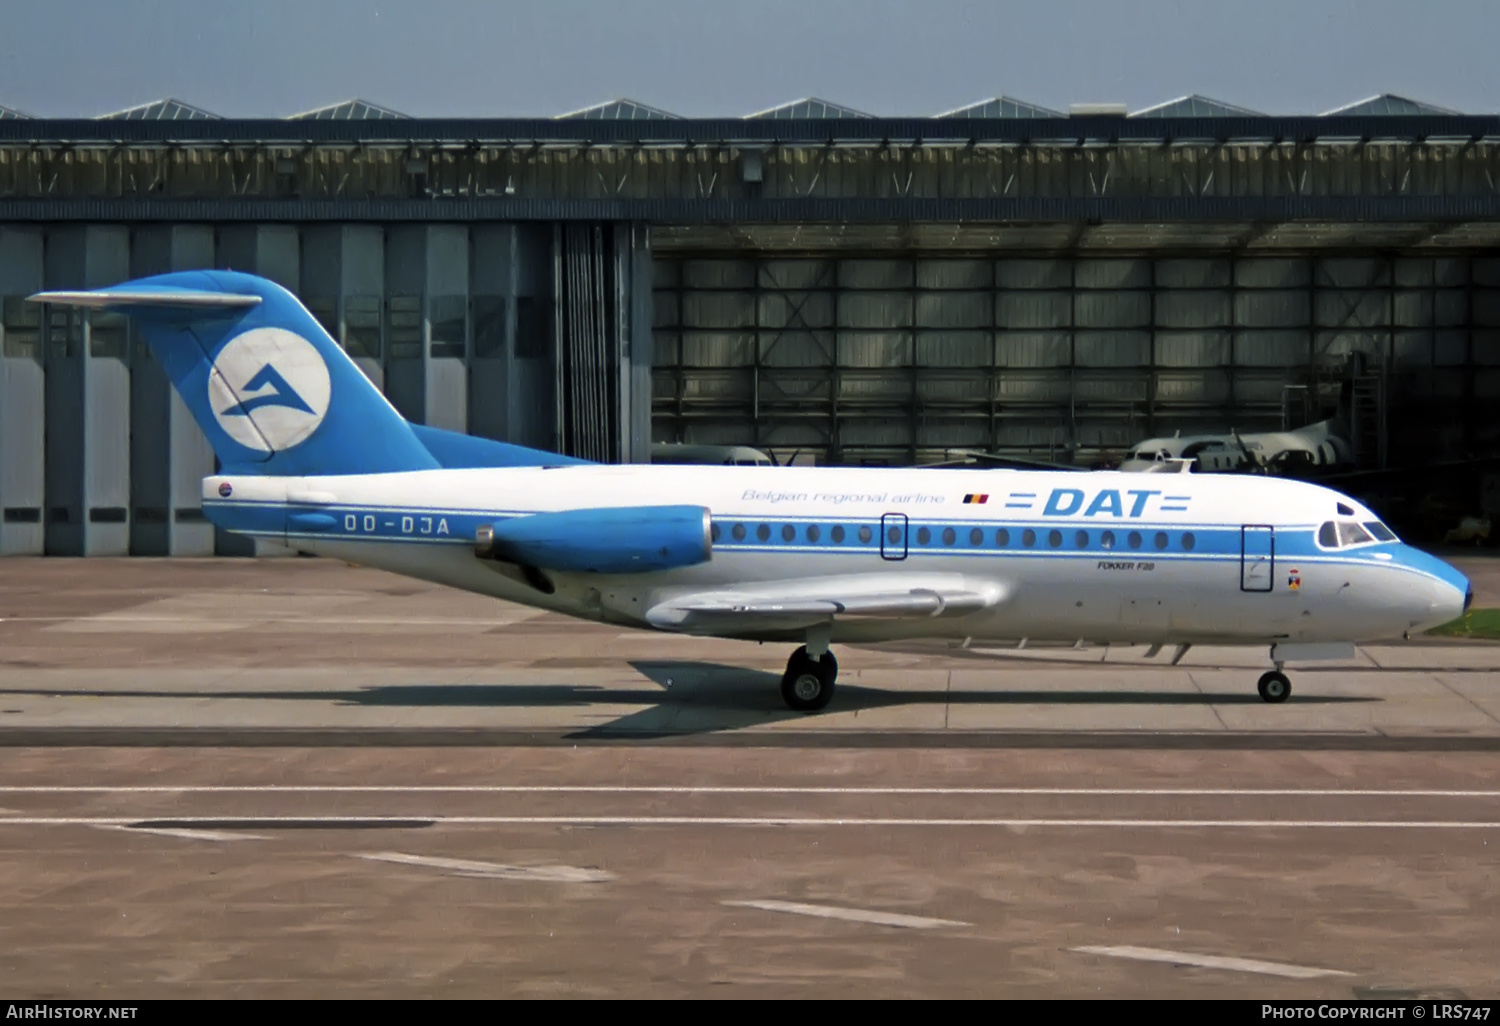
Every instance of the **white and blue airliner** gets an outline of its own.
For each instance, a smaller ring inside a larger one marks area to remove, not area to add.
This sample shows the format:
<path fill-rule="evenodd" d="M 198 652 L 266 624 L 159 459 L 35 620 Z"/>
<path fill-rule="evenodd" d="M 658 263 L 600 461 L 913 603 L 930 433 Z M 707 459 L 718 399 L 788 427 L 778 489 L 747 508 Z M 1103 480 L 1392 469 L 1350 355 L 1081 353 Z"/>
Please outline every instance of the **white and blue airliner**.
<path fill-rule="evenodd" d="M 129 316 L 205 433 L 222 468 L 202 483 L 207 518 L 227 530 L 412 577 L 595 621 L 647 630 L 794 644 L 780 690 L 793 710 L 821 710 L 833 697 L 838 669 L 830 645 L 935 639 L 986 646 L 1067 643 L 1175 646 L 1174 664 L 1194 643 L 1261 647 L 1274 667 L 1258 683 L 1268 703 L 1289 697 L 1286 661 L 1351 656 L 1355 644 L 1424 630 L 1459 617 L 1473 597 L 1465 578 L 1442 561 L 1402 543 L 1369 509 L 1316 484 L 1256 476 L 800 467 L 603 465 L 407 423 L 290 292 L 266 280 L 237 272 L 170 273 L 93 291 L 40 293 L 33 301 L 114 310 Z"/>

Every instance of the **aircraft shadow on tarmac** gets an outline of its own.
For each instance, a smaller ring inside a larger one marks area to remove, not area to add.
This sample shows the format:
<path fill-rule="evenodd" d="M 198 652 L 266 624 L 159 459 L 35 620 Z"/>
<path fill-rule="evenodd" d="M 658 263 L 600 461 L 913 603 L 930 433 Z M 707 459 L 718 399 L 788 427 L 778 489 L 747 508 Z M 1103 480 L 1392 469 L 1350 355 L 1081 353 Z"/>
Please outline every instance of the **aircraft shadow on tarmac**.
<path fill-rule="evenodd" d="M 633 661 L 631 665 L 658 688 L 623 688 L 578 684 L 411 684 L 377 685 L 347 690 L 114 690 L 0 689 L 0 696 L 59 695 L 84 697 L 326 702 L 344 706 L 434 708 L 583 708 L 593 706 L 638 706 L 642 708 L 609 721 L 581 729 L 574 736 L 703 734 L 819 716 L 788 710 L 780 698 L 778 673 L 700 661 Z M 1262 700 L 1254 693 L 1214 693 L 1152 690 L 1013 690 L 876 688 L 842 683 L 828 713 L 846 713 L 902 706 L 943 705 L 1175 706 L 1260 705 Z M 1289 702 L 1301 704 L 1337 704 L 1381 701 L 1373 697 L 1292 694 Z"/>

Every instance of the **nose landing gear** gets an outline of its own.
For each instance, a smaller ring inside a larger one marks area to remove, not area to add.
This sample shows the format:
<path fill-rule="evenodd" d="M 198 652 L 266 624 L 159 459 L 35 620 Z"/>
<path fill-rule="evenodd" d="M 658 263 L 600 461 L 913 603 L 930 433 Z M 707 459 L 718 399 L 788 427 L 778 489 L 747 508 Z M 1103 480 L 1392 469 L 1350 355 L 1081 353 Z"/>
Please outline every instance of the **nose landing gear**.
<path fill-rule="evenodd" d="M 833 698 L 838 670 L 836 660 L 830 651 L 824 650 L 818 658 L 812 657 L 805 646 L 796 650 L 789 659 L 780 687 L 783 699 L 789 708 L 801 712 L 810 712 L 824 709 Z"/>
<path fill-rule="evenodd" d="M 1279 668 L 1261 675 L 1257 686 L 1260 697 L 1267 703 L 1280 703 L 1285 701 L 1291 693 L 1291 684 L 1289 679 Z"/>

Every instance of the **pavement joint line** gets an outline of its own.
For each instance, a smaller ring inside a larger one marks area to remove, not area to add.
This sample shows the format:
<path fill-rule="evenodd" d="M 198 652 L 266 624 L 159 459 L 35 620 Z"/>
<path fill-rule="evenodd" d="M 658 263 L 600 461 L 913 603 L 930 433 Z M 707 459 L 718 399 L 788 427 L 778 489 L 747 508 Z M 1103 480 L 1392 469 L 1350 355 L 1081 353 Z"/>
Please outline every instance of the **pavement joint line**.
<path fill-rule="evenodd" d="M 701 794 L 873 796 L 938 796 L 1183 797 L 1403 797 L 1426 798 L 1498 798 L 1500 790 L 1259 788 L 1255 789 L 1172 788 L 1093 788 L 875 787 L 724 785 L 309 785 L 0 785 L 0 794 L 60 794 L 297 793 L 355 793 L 634 794 Z"/>
<path fill-rule="evenodd" d="M 410 824 L 425 826 L 435 825 L 652 826 L 845 827 L 1139 828 L 1165 829 L 1500 829 L 1500 821 L 1306 820 L 1135 819 L 1115 818 L 934 818 L 775 816 L 649 816 L 590 815 L 572 816 L 315 815 L 218 815 L 211 816 L 129 817 L 0 817 L 0 826 L 84 826 L 168 823 L 177 828 L 192 829 L 192 823 L 221 824 L 231 819 L 238 825 L 272 828 L 285 823 L 313 828 L 326 823 L 330 828 L 368 824 L 372 827 Z"/>
<path fill-rule="evenodd" d="M 1350 976 L 1354 974 L 1342 971 L 1241 958 L 1178 952 L 1160 949 L 1124 945 L 1126 946 L 1091 946 L 1072 948 L 1074 952 L 1135 960 L 1168 963 L 1177 966 L 1220 969 L 1280 976 L 1295 979 L 1308 979 L 1329 976 Z"/>
<path fill-rule="evenodd" d="M 205 828 L 201 829 L 154 827 L 137 826 L 133 824 L 102 824 L 96 824 L 98 829 L 118 830 L 134 834 L 151 834 L 199 840 L 223 841 L 250 840 L 267 840 L 264 835 L 249 834 L 215 830 Z"/>
<path fill-rule="evenodd" d="M 177 616 L 103 616 L 12 617 L 0 618 L 0 622 L 21 623 L 77 623 L 98 626 L 114 624 L 166 623 L 188 625 L 200 623 L 223 623 L 256 626 L 279 623 L 337 625 L 377 624 L 382 625 L 477 626 L 513 626 L 519 622 L 508 618 L 485 619 L 473 618 L 335 617 L 300 617 L 284 615 L 245 617 L 208 615 L 199 617 Z"/>
<path fill-rule="evenodd" d="M 1482 706 L 1470 696 L 1463 693 L 1457 689 L 1445 679 L 1443 673 L 1439 671 L 1431 674 L 1440 686 L 1465 702 L 1482 715 L 1494 722 L 1500 723 L 1500 718 Z"/>
<path fill-rule="evenodd" d="M 904 928 L 928 929 L 946 927 L 967 927 L 973 925 L 965 922 L 869 910 L 774 900 L 730 900 L 721 903 L 727 906 L 751 908 L 761 910 Z"/>
<path fill-rule="evenodd" d="M 424 856 L 393 852 L 355 854 L 351 857 L 365 860 L 447 870 L 466 877 L 543 882 L 574 883 L 590 883 L 605 882 L 615 879 L 615 874 L 601 870 L 561 865 L 539 866 L 520 866 L 442 857 Z"/>

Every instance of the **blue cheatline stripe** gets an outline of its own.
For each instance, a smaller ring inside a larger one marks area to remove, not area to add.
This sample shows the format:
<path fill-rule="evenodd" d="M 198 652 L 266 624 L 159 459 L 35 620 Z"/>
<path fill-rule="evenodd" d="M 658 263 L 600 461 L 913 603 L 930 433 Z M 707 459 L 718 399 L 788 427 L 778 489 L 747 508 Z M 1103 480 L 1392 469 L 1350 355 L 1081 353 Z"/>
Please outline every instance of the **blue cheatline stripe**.
<path fill-rule="evenodd" d="M 1136 523 L 1105 526 L 1077 522 L 1043 521 L 1008 522 L 931 520 L 906 528 L 906 559 L 917 560 L 935 557 L 1033 558 L 1108 561 L 1240 562 L 1240 528 L 1215 525 Z M 290 504 L 268 501 L 204 500 L 205 512 L 214 523 L 228 530 L 259 537 L 317 540 L 401 542 L 470 545 L 479 526 L 528 512 L 431 509 L 418 506 L 373 506 Z M 769 554 L 785 552 L 832 554 L 881 554 L 879 542 L 807 542 L 805 527 L 834 521 L 855 533 L 863 525 L 877 531 L 879 520 L 798 517 L 794 519 L 714 518 L 721 532 L 714 549 L 724 553 Z M 1312 524 L 1275 528 L 1276 560 L 1279 568 L 1290 569 L 1292 563 L 1390 567 L 1449 584 L 1444 577 L 1399 559 L 1375 560 L 1374 553 L 1399 551 L 1397 543 L 1382 543 L 1342 553 L 1318 548 Z M 939 532 L 945 527 L 985 530 L 985 543 L 975 547 L 964 536 L 951 545 L 916 542 L 916 531 L 930 524 Z M 334 518 L 334 527 L 325 530 L 287 530 L 289 515 L 314 513 Z M 1093 544 L 1103 529 L 1115 532 L 1119 545 L 1109 550 Z M 753 530 L 763 523 L 774 531 L 771 539 L 763 543 L 753 537 Z M 1064 544 L 1055 548 L 1045 544 L 1046 534 L 1054 529 L 1064 534 Z M 1088 531 L 1090 546 L 1082 550 L 1071 545 L 1078 530 Z M 994 530 L 1011 531 L 1010 543 L 1002 548 L 993 544 Z M 744 541 L 735 541 L 730 533 L 737 522 L 752 532 Z M 799 527 L 797 536 L 791 543 L 780 539 L 781 526 Z M 1038 532 L 1037 544 L 1022 546 L 1020 535 L 1029 528 Z M 1142 535 L 1143 547 L 1131 550 L 1125 543 L 1132 530 Z M 1183 551 L 1180 540 L 1184 533 L 1194 533 L 1197 544 L 1193 550 Z M 1169 535 L 1169 549 L 1155 549 L 1153 536 L 1159 532 Z"/>

